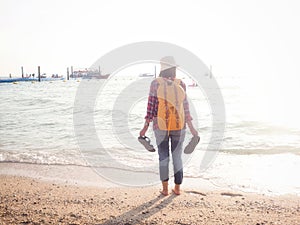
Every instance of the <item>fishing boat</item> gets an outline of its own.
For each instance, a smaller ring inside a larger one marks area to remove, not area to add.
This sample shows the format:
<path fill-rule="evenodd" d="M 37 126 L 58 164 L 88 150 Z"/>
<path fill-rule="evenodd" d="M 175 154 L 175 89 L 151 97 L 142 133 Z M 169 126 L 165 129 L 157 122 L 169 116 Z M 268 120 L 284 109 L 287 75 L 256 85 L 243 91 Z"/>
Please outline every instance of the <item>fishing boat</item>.
<path fill-rule="evenodd" d="M 110 74 L 107 74 L 103 75 L 100 70 L 100 67 L 99 70 L 90 70 L 86 69 L 82 70 L 73 71 L 71 75 L 70 76 L 71 78 L 75 78 L 90 79 L 106 79 L 108 78 Z"/>
<path fill-rule="evenodd" d="M 104 75 L 97 73 L 88 73 L 87 75 L 83 76 L 82 75 L 82 79 L 107 79 L 109 76 L 109 74 Z"/>
<path fill-rule="evenodd" d="M 140 77 L 153 77 L 156 75 L 149 73 L 143 73 L 138 76 Z"/>

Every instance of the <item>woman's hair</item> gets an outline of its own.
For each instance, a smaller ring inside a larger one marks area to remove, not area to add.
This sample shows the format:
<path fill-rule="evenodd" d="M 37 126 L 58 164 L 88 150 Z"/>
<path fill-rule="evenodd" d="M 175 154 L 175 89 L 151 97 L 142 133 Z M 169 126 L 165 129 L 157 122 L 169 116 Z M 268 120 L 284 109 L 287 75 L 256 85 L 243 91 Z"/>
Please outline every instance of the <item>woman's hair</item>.
<path fill-rule="evenodd" d="M 165 70 L 161 71 L 160 72 L 159 77 L 170 78 L 168 77 L 175 78 L 176 76 L 176 67 L 171 67 L 173 68 L 169 68 Z"/>

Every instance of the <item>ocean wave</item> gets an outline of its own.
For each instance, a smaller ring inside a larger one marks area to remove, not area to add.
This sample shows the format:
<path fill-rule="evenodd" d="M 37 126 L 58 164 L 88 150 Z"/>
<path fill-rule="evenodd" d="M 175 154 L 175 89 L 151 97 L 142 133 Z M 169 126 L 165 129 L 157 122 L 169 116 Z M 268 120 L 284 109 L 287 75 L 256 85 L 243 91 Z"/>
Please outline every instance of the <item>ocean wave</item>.
<path fill-rule="evenodd" d="M 45 152 L 29 152 L 24 151 L 20 152 L 16 151 L 1 151 L 0 149 L 0 162 L 4 162 L 25 163 L 37 164 L 50 165 L 70 165 L 87 166 L 87 164 L 78 153 L 74 152 L 73 154 L 69 152 L 66 155 L 64 151 L 59 152 L 61 153 Z"/>
<path fill-rule="evenodd" d="M 281 154 L 286 154 L 288 153 L 296 155 L 300 155 L 300 148 L 294 148 L 290 146 L 279 146 L 277 147 L 269 148 L 245 149 L 221 149 L 220 152 L 238 155 L 250 155 L 254 154 L 258 155 L 262 155 Z"/>

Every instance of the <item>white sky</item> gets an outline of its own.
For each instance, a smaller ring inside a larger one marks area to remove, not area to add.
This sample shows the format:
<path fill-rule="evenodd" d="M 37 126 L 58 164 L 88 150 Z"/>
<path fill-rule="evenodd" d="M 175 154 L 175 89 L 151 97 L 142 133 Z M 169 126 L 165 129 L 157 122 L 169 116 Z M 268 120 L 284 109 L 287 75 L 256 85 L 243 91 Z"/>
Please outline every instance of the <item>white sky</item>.
<path fill-rule="evenodd" d="M 83 1 L 71 0 L 0 0 L 0 76 L 6 76 L 10 73 L 17 76 L 21 73 L 20 67 L 24 66 L 25 73 L 36 73 L 38 64 L 46 74 L 58 73 L 66 75 L 66 68 L 72 65 L 76 68 L 87 68 L 104 54 L 117 47 L 139 41 L 164 41 L 179 45 L 193 52 L 208 65 L 213 65 L 213 71 L 215 75 L 233 76 L 238 75 L 272 77 L 298 76 L 300 70 L 297 63 L 300 58 L 300 36 L 299 32 L 300 10 L 300 4 L 298 0 L 260 0 L 255 1 L 229 0 L 196 1 L 192 0 L 178 1 L 148 1 L 134 0 L 128 1 L 116 0 L 110 1 L 88 0 Z"/>

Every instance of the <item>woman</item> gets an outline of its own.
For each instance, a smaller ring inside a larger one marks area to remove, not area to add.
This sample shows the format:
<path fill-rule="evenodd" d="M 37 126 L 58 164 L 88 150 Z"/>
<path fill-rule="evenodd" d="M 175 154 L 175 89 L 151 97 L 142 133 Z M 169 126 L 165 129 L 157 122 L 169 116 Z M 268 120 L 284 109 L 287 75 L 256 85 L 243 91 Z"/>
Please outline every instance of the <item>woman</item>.
<path fill-rule="evenodd" d="M 193 136 L 198 136 L 198 132 L 193 126 L 186 94 L 186 86 L 182 80 L 176 78 L 176 64 L 174 58 L 171 56 L 167 56 L 161 59 L 161 69 L 159 77 L 152 81 L 148 98 L 147 113 L 145 117 L 145 123 L 143 128 L 140 132 L 141 137 L 145 136 L 150 123 L 153 122 L 153 129 L 155 134 L 159 157 L 159 171 L 163 189 L 161 193 L 166 196 L 168 195 L 169 165 L 169 157 L 170 147 L 173 161 L 174 177 L 175 186 L 173 192 L 178 195 L 180 194 L 180 186 L 183 179 L 182 146 L 184 141 L 186 124 L 187 124 Z M 172 146 L 169 146 L 170 141 Z"/>

